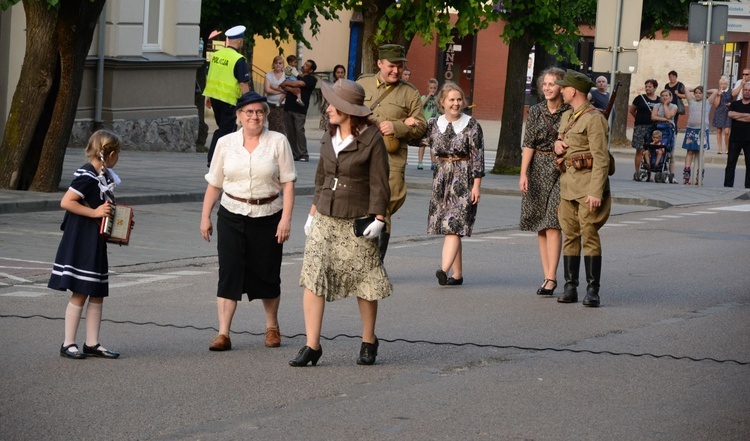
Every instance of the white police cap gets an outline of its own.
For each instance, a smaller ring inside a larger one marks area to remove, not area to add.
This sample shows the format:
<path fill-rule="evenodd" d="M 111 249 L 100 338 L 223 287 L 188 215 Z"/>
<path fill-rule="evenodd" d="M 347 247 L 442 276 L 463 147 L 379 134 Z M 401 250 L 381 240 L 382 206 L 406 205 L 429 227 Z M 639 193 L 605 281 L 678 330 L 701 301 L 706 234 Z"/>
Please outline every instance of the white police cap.
<path fill-rule="evenodd" d="M 246 30 L 246 27 L 242 25 L 238 25 L 231 28 L 225 32 L 225 36 L 229 39 L 236 39 L 243 38 Z"/>

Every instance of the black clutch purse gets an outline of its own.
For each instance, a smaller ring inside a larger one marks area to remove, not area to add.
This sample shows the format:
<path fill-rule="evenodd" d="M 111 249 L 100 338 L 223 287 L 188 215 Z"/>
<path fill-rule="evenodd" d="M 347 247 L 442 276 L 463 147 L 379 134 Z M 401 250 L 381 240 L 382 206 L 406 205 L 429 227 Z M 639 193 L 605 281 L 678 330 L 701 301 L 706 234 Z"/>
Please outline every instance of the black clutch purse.
<path fill-rule="evenodd" d="M 354 232 L 355 236 L 359 237 L 363 236 L 366 228 L 375 221 L 376 217 L 375 215 L 370 215 L 368 216 L 362 217 L 354 219 Z"/>

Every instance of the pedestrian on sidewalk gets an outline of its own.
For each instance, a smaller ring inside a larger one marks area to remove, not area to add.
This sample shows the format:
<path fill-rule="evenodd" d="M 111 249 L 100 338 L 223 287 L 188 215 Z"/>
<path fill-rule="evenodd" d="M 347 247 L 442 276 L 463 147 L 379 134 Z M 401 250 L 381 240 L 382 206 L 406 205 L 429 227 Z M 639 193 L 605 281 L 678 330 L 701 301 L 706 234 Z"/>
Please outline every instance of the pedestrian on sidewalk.
<path fill-rule="evenodd" d="M 574 303 L 578 301 L 577 289 L 579 282 L 580 254 L 583 250 L 587 286 L 586 295 L 582 302 L 584 306 L 596 307 L 600 305 L 600 286 L 602 259 L 602 249 L 598 231 L 606 222 L 610 214 L 611 200 L 608 174 L 609 158 L 607 147 L 609 128 L 604 116 L 587 101 L 586 96 L 592 85 L 591 80 L 584 74 L 568 69 L 564 78 L 555 82 L 562 87 L 563 100 L 572 107 L 563 114 L 555 149 L 558 156 L 563 155 L 565 170 L 560 177 L 560 204 L 558 212 L 559 220 L 565 236 L 563 250 L 564 273 L 566 282 L 563 295 L 556 300 L 561 303 Z"/>
<path fill-rule="evenodd" d="M 113 209 L 114 199 L 113 188 L 121 182 L 112 169 L 118 162 L 122 144 L 121 139 L 115 134 L 106 130 L 99 130 L 92 135 L 85 150 L 88 161 L 75 172 L 74 179 L 59 204 L 66 212 L 61 228 L 63 235 L 55 259 L 53 270 L 48 284 L 49 288 L 62 291 L 70 290 L 72 294 L 65 313 L 65 337 L 60 349 L 61 356 L 72 359 L 82 359 L 88 357 L 117 358 L 121 355 L 100 345 L 99 337 L 104 297 L 108 296 L 108 272 L 107 243 L 105 237 L 99 234 L 101 219 L 109 217 Z M 76 336 L 84 305 L 87 299 L 86 320 L 86 341 L 81 352 L 76 343 Z"/>
<path fill-rule="evenodd" d="M 438 89 L 438 81 L 434 78 L 429 78 L 427 86 L 427 94 L 421 96 L 421 100 L 425 121 L 429 121 L 431 118 L 435 118 L 439 116 L 437 101 L 436 96 Z M 418 159 L 417 170 L 423 170 L 423 160 L 425 148 L 422 144 L 418 148 Z M 431 164 L 430 169 L 434 171 L 435 165 L 435 158 L 434 153 L 430 148 L 429 152 Z M 407 124 L 412 121 L 407 119 Z M 417 123 L 415 119 L 413 123 Z"/>
<path fill-rule="evenodd" d="M 659 98 L 655 92 L 658 86 L 658 82 L 654 79 L 647 79 L 644 84 L 644 92 L 635 97 L 628 109 L 629 113 L 635 118 L 631 144 L 636 151 L 634 159 L 635 171 L 632 179 L 639 182 L 639 172 L 644 151 L 643 147 L 652 124 L 651 115 L 653 109 L 659 102 Z"/>
<path fill-rule="evenodd" d="M 385 141 L 388 155 L 390 173 L 389 180 L 391 198 L 386 216 L 386 226 L 379 240 L 380 254 L 383 261 L 387 250 L 392 226 L 391 218 L 405 202 L 406 194 L 405 169 L 408 151 L 408 141 L 421 138 L 426 128 L 419 92 L 412 84 L 400 79 L 406 60 L 403 46 L 392 44 L 380 46 L 378 53 L 378 73 L 362 75 L 357 81 L 364 89 L 366 94 L 365 105 L 372 110 L 371 120 L 378 128 Z M 414 124 L 408 126 L 404 121 L 410 117 L 414 118 Z"/>
<path fill-rule="evenodd" d="M 308 60 L 303 64 L 300 76 L 296 79 L 287 79 L 280 86 L 286 93 L 286 97 L 284 100 L 285 122 L 286 134 L 292 149 L 295 161 L 308 162 L 309 156 L 307 149 L 307 142 L 305 134 L 305 120 L 309 107 L 311 95 L 315 88 L 317 81 L 314 73 L 318 67 L 314 60 Z M 299 102 L 296 94 L 298 90 L 301 90 L 301 105 Z"/>
<path fill-rule="evenodd" d="M 696 153 L 700 149 L 701 123 L 701 116 L 703 113 L 704 118 L 703 122 L 706 129 L 703 135 L 704 139 L 703 149 L 709 150 L 710 146 L 708 134 L 709 122 L 709 115 L 712 103 L 717 95 L 718 89 L 711 89 L 706 92 L 711 95 L 704 101 L 704 91 L 703 86 L 697 86 L 693 89 L 686 87 L 685 91 L 688 102 L 689 112 L 687 126 L 684 137 L 682 148 L 686 150 L 685 165 L 683 172 L 683 185 L 690 185 L 691 171 L 691 166 Z M 695 185 L 698 185 L 698 177 L 696 173 Z"/>
<path fill-rule="evenodd" d="M 244 43 L 245 26 L 240 25 L 225 31 L 226 41 L 226 47 L 214 53 L 211 58 L 203 95 L 206 96 L 206 107 L 213 110 L 217 128 L 213 135 L 206 162 L 210 166 L 217 141 L 222 137 L 236 130 L 236 103 L 239 97 L 250 91 L 249 83 L 250 79 L 247 62 L 241 52 Z"/>
<path fill-rule="evenodd" d="M 221 138 L 217 144 L 215 157 L 205 178 L 208 183 L 204 196 L 200 227 L 202 237 L 209 242 L 213 231 L 211 212 L 221 197 L 217 218 L 217 244 L 219 267 L 217 302 L 219 332 L 208 348 L 212 351 L 231 350 L 230 330 L 234 314 L 243 294 L 247 294 L 248 300 L 261 299 L 265 310 L 266 324 L 265 347 L 279 347 L 281 339 L 278 318 L 281 289 L 280 274 L 283 246 L 290 236 L 292 214 L 294 203 L 294 183 L 297 176 L 290 146 L 285 136 L 264 127 L 269 109 L 266 98 L 249 91 L 237 101 L 236 118 L 242 123 L 239 130 Z"/>
<path fill-rule="evenodd" d="M 485 174 L 484 167 L 484 146 L 482 128 L 475 119 L 463 113 L 466 104 L 464 92 L 456 83 L 446 81 L 437 96 L 437 102 L 442 115 L 429 121 L 425 135 L 420 142 L 435 153 L 437 162 L 432 185 L 432 194 L 429 205 L 427 233 L 431 235 L 444 235 L 444 240 L 440 267 L 436 273 L 439 285 L 463 285 L 462 245 L 461 238 L 471 236 L 479 202 L 481 181 Z"/>
<path fill-rule="evenodd" d="M 562 246 L 561 228 L 557 214 L 560 197 L 559 171 L 556 164 L 554 146 L 563 113 L 571 108 L 563 102 L 560 86 L 554 82 L 564 78 L 565 72 L 561 68 L 552 67 L 543 71 L 538 80 L 538 90 L 542 93 L 545 100 L 529 108 L 524 138 L 519 187 L 523 194 L 521 205 L 521 214 L 519 226 L 522 231 L 537 231 L 539 249 L 544 279 L 542 284 L 537 291 L 538 295 L 552 296 L 557 285 L 556 275 Z"/>
<path fill-rule="evenodd" d="M 322 99 L 320 105 L 320 116 L 319 129 L 323 131 L 328 131 L 328 114 L 327 110 L 329 103 L 324 99 Z M 331 82 L 334 83 L 339 79 L 346 78 L 346 70 L 344 66 L 339 64 L 334 67 L 332 74 Z"/>
<path fill-rule="evenodd" d="M 660 102 L 652 109 L 651 120 L 663 134 L 672 133 L 671 140 L 667 140 L 665 143 L 667 146 L 667 153 L 669 160 L 669 174 L 665 182 L 678 183 L 674 178 L 674 150 L 677 131 L 676 126 L 676 121 L 678 114 L 678 106 L 672 102 L 673 95 L 666 87 L 660 94 Z"/>
<path fill-rule="evenodd" d="M 713 103 L 716 108 L 714 113 L 713 124 L 716 129 L 716 133 L 718 149 L 718 154 L 723 154 L 725 150 L 728 152 L 729 139 L 731 124 L 731 120 L 728 116 L 729 105 L 732 100 L 731 90 L 729 88 L 729 79 L 725 76 L 721 76 L 719 83 L 719 92 L 714 98 Z"/>
<path fill-rule="evenodd" d="M 283 105 L 281 101 L 285 94 L 283 90 L 279 86 L 285 81 L 284 62 L 284 58 L 280 55 L 273 58 L 272 71 L 267 73 L 264 79 L 264 90 L 270 110 L 267 116 L 269 130 L 281 133 L 286 135 L 285 120 Z"/>
<path fill-rule="evenodd" d="M 378 301 L 391 295 L 392 287 L 380 258 L 377 240 L 384 227 L 390 192 L 388 181 L 388 161 L 383 140 L 377 128 L 366 118 L 372 111 L 364 104 L 365 92 L 361 85 L 346 79 L 339 79 L 336 83 L 322 82 L 321 89 L 324 97 L 329 103 L 329 130 L 323 136 L 315 179 L 315 194 L 305 227 L 306 241 L 300 283 L 303 288 L 303 307 L 307 343 L 289 363 L 293 367 L 303 367 L 310 363 L 315 366 L 322 354 L 320 340 L 325 303 L 356 295 L 362 323 L 362 342 L 357 365 L 371 365 L 375 363 L 379 344 L 375 333 L 378 305 Z"/>
<path fill-rule="evenodd" d="M 732 123 L 731 132 L 729 140 L 729 147 L 727 163 L 725 170 L 724 187 L 733 187 L 734 183 L 736 166 L 740 153 L 744 151 L 745 163 L 745 188 L 750 188 L 750 82 L 746 82 L 742 88 L 742 99 L 733 101 L 730 105 L 728 116 L 732 119 Z"/>

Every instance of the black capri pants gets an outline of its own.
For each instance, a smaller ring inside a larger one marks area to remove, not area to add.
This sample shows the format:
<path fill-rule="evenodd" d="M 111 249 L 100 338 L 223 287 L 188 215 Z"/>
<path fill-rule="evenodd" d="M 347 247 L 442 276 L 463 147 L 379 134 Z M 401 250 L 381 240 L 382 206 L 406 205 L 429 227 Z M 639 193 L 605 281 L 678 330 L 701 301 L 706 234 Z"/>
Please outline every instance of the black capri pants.
<path fill-rule="evenodd" d="M 244 292 L 248 295 L 248 300 L 277 298 L 280 294 L 280 273 L 283 248 L 275 236 L 282 211 L 269 216 L 256 218 L 235 214 L 220 206 L 217 218 L 217 243 L 219 266 L 219 277 L 217 297 L 240 301 Z"/>

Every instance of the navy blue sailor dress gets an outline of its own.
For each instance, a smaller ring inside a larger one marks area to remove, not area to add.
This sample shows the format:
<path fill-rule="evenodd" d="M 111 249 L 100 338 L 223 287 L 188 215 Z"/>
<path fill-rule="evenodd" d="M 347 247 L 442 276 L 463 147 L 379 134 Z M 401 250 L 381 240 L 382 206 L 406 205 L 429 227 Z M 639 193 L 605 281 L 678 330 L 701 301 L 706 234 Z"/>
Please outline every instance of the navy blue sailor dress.
<path fill-rule="evenodd" d="M 99 234 L 101 219 L 82 216 L 66 211 L 61 227 L 63 234 L 56 256 L 48 287 L 52 289 L 63 291 L 69 290 L 74 293 L 87 295 L 93 297 L 108 297 L 108 265 L 106 240 Z M 87 163 L 76 171 L 69 189 L 81 196 L 80 203 L 95 209 L 106 202 L 108 196 L 113 202 L 113 196 L 110 191 L 105 195 L 101 190 L 99 176 L 93 165 Z M 105 173 L 108 184 L 112 183 L 111 177 Z"/>

